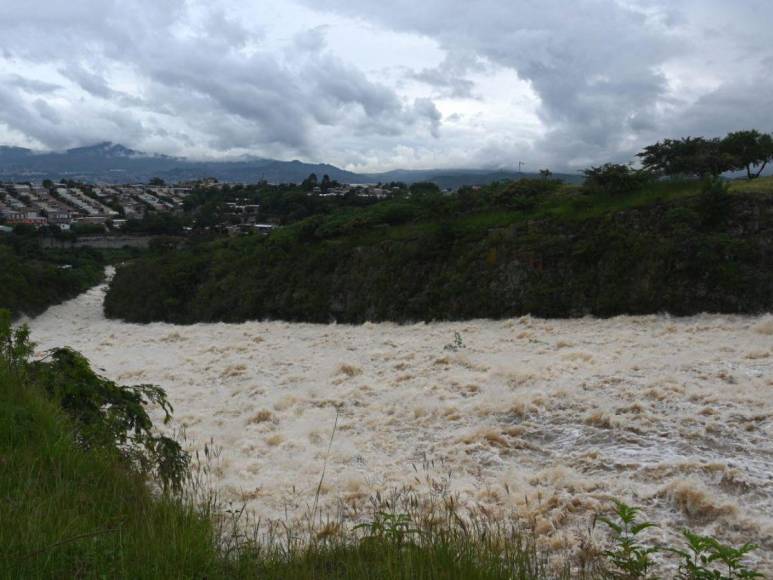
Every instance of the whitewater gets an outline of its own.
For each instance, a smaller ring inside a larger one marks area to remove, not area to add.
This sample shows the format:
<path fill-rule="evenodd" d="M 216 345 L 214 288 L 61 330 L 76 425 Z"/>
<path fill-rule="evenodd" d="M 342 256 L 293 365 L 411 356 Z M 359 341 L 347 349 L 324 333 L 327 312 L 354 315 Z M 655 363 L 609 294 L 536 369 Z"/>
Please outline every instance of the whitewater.
<path fill-rule="evenodd" d="M 219 447 L 213 483 L 223 498 L 264 518 L 290 519 L 309 511 L 327 461 L 319 502 L 322 512 L 355 507 L 376 493 L 402 488 L 425 492 L 440 484 L 466 504 L 503 517 L 522 517 L 551 546 L 571 548 L 588 529 L 594 513 L 608 507 L 614 497 L 642 507 L 647 518 L 661 525 L 653 534 L 656 540 L 669 541 L 685 526 L 735 544 L 751 540 L 761 545 L 756 558 L 767 571 L 773 566 L 773 316 L 624 316 L 608 319 L 543 320 L 527 316 L 513 319 L 402 325 L 383 323 L 357 326 L 267 322 L 181 326 L 158 323 L 140 325 L 105 319 L 101 311 L 105 287 L 99 286 L 28 321 L 40 355 L 52 347 L 69 346 L 83 353 L 103 375 L 123 384 L 153 383 L 165 388 L 176 412 L 171 430 L 184 430 L 190 450 Z"/>

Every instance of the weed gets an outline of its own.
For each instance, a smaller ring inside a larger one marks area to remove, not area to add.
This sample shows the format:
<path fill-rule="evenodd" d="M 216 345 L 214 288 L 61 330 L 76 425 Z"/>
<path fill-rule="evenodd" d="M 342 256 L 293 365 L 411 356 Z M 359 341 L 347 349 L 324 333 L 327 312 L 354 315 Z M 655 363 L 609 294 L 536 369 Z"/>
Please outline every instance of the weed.
<path fill-rule="evenodd" d="M 703 536 L 684 530 L 683 534 L 688 544 L 688 550 L 681 550 L 671 549 L 670 551 L 682 557 L 682 562 L 679 567 L 678 578 L 686 580 L 727 580 L 760 578 L 764 577 L 762 574 L 752 570 L 743 562 L 743 558 L 750 552 L 757 548 L 755 544 L 747 543 L 738 548 L 722 544 L 713 537 Z"/>
<path fill-rule="evenodd" d="M 379 539 L 394 543 L 396 546 L 401 547 L 414 536 L 419 534 L 419 531 L 412 520 L 407 514 L 401 513 L 397 514 L 380 511 L 372 521 L 355 526 L 354 529 L 365 529 L 368 533 L 368 539 Z"/>
<path fill-rule="evenodd" d="M 445 345 L 444 350 L 456 352 L 462 349 L 467 348 L 463 341 L 461 334 L 458 332 L 454 332 L 454 338 L 452 342 Z"/>
<path fill-rule="evenodd" d="M 609 564 L 613 567 L 609 574 L 614 578 L 626 579 L 653 578 L 651 572 L 654 566 L 653 555 L 657 553 L 666 554 L 675 554 L 681 558 L 677 578 L 684 580 L 735 580 L 765 577 L 747 566 L 743 561 L 746 555 L 757 548 L 756 544 L 747 543 L 738 548 L 722 544 L 713 537 L 700 535 L 687 530 L 682 531 L 688 545 L 686 550 L 667 546 L 646 546 L 640 542 L 639 534 L 648 528 L 655 527 L 653 523 L 645 521 L 636 521 L 641 510 L 616 500 L 615 505 L 616 521 L 603 517 L 597 519 L 609 527 L 612 533 L 613 548 L 604 552 Z"/>
<path fill-rule="evenodd" d="M 604 552 L 610 563 L 615 569 L 612 574 L 614 578 L 649 578 L 649 572 L 653 565 L 652 555 L 661 549 L 657 547 L 647 547 L 641 544 L 638 535 L 646 529 L 655 527 L 654 523 L 645 521 L 641 522 L 637 521 L 639 509 L 628 505 L 620 501 L 615 501 L 615 507 L 616 520 L 614 521 L 606 517 L 599 517 L 598 520 L 608 526 L 612 532 L 613 549 Z"/>
<path fill-rule="evenodd" d="M 0 365 L 21 380 L 26 370 L 26 363 L 32 354 L 35 345 L 29 339 L 30 334 L 27 326 L 23 325 L 13 330 L 11 324 L 11 314 L 8 310 L 0 309 Z"/>

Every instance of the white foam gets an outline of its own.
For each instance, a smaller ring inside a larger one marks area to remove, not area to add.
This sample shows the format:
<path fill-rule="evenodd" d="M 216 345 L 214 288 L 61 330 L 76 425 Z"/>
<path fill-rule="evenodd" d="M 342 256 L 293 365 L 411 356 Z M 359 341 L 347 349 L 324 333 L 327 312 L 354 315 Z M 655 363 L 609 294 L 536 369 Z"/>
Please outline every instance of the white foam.
<path fill-rule="evenodd" d="M 252 322 L 241 324 L 201 324 L 185 327 L 164 324 L 134 325 L 104 319 L 100 310 L 104 288 L 95 288 L 74 300 L 51 309 L 29 323 L 39 350 L 66 345 L 81 351 L 108 377 L 125 382 L 154 382 L 167 390 L 176 412 L 175 427 L 184 426 L 192 442 L 214 442 L 223 448 L 217 486 L 233 501 L 244 499 L 262 518 L 281 517 L 312 504 L 337 412 L 339 416 L 321 499 L 323 509 L 397 486 L 427 487 L 427 479 L 451 476 L 450 486 L 463 500 L 495 509 L 514 507 L 539 520 L 545 534 L 563 533 L 588 520 L 591 511 L 618 497 L 642 506 L 647 516 L 675 533 L 685 526 L 716 533 L 729 542 L 756 541 L 768 566 L 773 557 L 773 355 L 773 335 L 767 331 L 771 317 L 704 315 L 686 318 L 661 316 L 617 317 L 611 319 L 543 320 L 527 317 L 510 320 L 406 325 L 370 324 L 359 326 Z M 710 493 L 726 508 L 713 510 L 703 520 L 682 506 L 710 505 Z M 443 349 L 459 331 L 466 347 L 456 352 Z M 691 496 L 689 485 L 700 487 Z"/>

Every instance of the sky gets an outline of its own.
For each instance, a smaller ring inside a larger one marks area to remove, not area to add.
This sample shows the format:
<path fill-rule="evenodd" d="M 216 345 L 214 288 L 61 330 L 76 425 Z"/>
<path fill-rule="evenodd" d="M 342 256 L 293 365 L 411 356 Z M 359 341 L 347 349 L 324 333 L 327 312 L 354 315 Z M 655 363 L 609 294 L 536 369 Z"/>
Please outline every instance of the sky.
<path fill-rule="evenodd" d="M 454 167 L 511 169 L 524 162 L 526 170 L 574 171 L 606 161 L 629 162 L 642 147 L 666 137 L 717 136 L 739 129 L 773 130 L 773 2 L 765 0 L 362 0 L 0 0 L 0 144 L 55 151 L 109 140 L 141 151 L 201 159 L 229 159 L 249 156 L 331 163 L 353 171 Z"/>

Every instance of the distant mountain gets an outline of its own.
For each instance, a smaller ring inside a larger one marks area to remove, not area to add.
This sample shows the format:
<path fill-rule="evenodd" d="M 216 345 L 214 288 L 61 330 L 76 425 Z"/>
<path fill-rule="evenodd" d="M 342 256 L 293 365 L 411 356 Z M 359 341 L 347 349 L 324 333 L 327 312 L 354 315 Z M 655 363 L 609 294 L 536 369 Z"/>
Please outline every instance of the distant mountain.
<path fill-rule="evenodd" d="M 64 153 L 73 158 L 100 158 L 104 159 L 127 158 L 155 158 L 172 159 L 163 155 L 149 155 L 127 148 L 122 145 L 109 142 L 103 142 L 98 144 L 91 146 L 70 149 Z"/>
<path fill-rule="evenodd" d="M 295 160 L 291 161 L 251 158 L 235 161 L 194 161 L 171 156 L 144 153 L 110 142 L 103 142 L 95 145 L 70 149 L 63 152 L 37 152 L 26 148 L 0 146 L 0 181 L 34 181 L 68 179 L 97 183 L 118 183 L 145 182 L 154 177 L 159 177 L 170 183 L 212 177 L 224 182 L 239 182 L 246 183 L 264 180 L 275 183 L 299 183 L 312 173 L 320 177 L 326 174 L 335 180 L 347 183 L 372 183 L 398 181 L 409 183 L 420 181 L 433 181 L 445 189 L 466 185 L 483 185 L 499 179 L 516 179 L 521 175 L 513 172 L 474 169 L 436 170 L 396 170 L 383 173 L 365 174 L 354 173 L 328 164 L 312 164 Z M 556 175 L 569 181 L 577 180 L 576 176 Z"/>
<path fill-rule="evenodd" d="M 23 148 L 18 147 L 0 146 L 0 160 L 16 161 L 21 160 L 28 158 L 33 155 L 33 151 Z"/>

